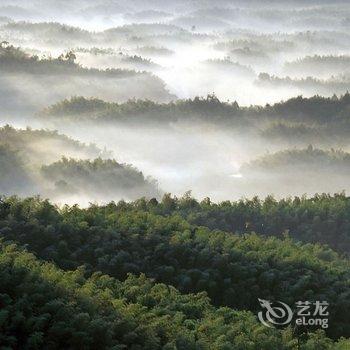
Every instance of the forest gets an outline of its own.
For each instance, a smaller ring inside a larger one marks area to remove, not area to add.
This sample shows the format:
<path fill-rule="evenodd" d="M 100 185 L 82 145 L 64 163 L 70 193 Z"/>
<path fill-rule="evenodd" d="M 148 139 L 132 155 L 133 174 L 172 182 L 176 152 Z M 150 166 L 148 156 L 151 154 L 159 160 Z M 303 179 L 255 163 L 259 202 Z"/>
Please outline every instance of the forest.
<path fill-rule="evenodd" d="M 278 121 L 299 122 L 322 125 L 334 122 L 348 122 L 347 112 L 350 106 L 350 96 L 348 92 L 339 97 L 335 95 L 330 98 L 315 95 L 309 98 L 300 96 L 271 105 L 259 106 L 260 105 L 240 106 L 236 101 L 231 103 L 220 101 L 214 94 L 185 100 L 179 100 L 165 104 L 156 103 L 149 100 L 130 100 L 122 104 L 106 102 L 95 98 L 87 99 L 81 96 L 77 96 L 59 102 L 40 111 L 37 116 L 44 118 L 60 118 L 67 117 L 73 121 L 80 118 L 114 121 L 136 118 L 153 118 L 158 122 L 161 115 L 165 122 L 171 122 L 177 119 L 195 117 L 217 122 L 221 119 L 227 122 L 244 120 L 257 122 L 262 119 L 269 119 L 276 122 Z"/>
<path fill-rule="evenodd" d="M 289 237 L 286 228 L 284 238 L 268 237 L 264 238 L 256 234 L 234 234 L 193 224 L 181 217 L 178 213 L 191 218 L 195 212 L 200 219 L 201 213 L 200 205 L 188 196 L 177 200 L 165 195 L 162 202 L 141 200 L 130 204 L 122 202 L 101 207 L 94 205 L 84 210 L 76 206 L 59 209 L 48 202 L 35 198 L 21 200 L 15 197 L 2 200 L 0 207 L 0 231 L 6 251 L 11 251 L 2 257 L 7 275 L 16 267 L 20 276 L 29 273 L 25 286 L 19 285 L 16 299 L 28 288 L 32 290 L 41 278 L 43 284 L 47 277 L 48 288 L 48 305 L 40 292 L 40 299 L 28 300 L 28 311 L 41 305 L 43 314 L 52 298 L 49 293 L 55 293 L 50 287 L 51 277 L 56 288 L 63 284 L 56 293 L 61 292 L 60 305 L 65 306 L 65 293 L 76 298 L 76 289 L 84 288 L 84 279 L 88 278 L 87 282 L 106 307 L 126 305 L 127 299 L 115 300 L 114 294 L 113 277 L 126 284 L 125 291 L 135 302 L 139 299 L 145 310 L 160 307 L 156 297 L 140 282 L 144 295 L 140 295 L 131 282 L 138 280 L 134 275 L 145 274 L 163 285 L 154 288 L 177 294 L 181 299 L 179 293 L 201 293 L 192 297 L 208 306 L 209 298 L 220 315 L 218 325 L 209 312 L 208 318 L 218 326 L 217 340 L 224 341 L 216 347 L 225 349 L 225 332 L 234 338 L 240 327 L 234 322 L 232 332 L 223 325 L 231 319 L 230 312 L 243 312 L 243 325 L 255 328 L 246 310 L 255 311 L 258 306 L 256 300 L 260 295 L 290 302 L 305 298 L 314 300 L 325 298 L 333 303 L 331 325 L 326 334 L 331 340 L 349 336 L 349 261 L 325 246 L 318 244 L 298 244 Z M 293 340 L 300 337 L 305 344 L 305 349 L 331 348 L 335 345 L 323 334 L 321 338 L 312 333 L 304 334 L 303 330 L 289 330 L 286 335 L 279 333 L 278 337 L 290 337 L 286 348 L 297 348 Z M 204 328 L 205 319 L 189 300 L 184 310 L 176 303 L 171 308 L 179 307 L 181 315 L 171 314 L 194 331 Z M 85 323 L 91 322 L 91 337 L 98 331 L 96 321 L 109 322 L 95 314 L 78 310 Z M 40 264 L 33 255 L 20 251 L 14 246 L 16 242 L 24 246 L 43 260 L 54 262 L 64 272 L 49 264 Z M 260 349 L 280 345 L 274 335 L 252 348 Z M 221 212 L 208 209 L 207 216 L 211 215 L 210 225 L 219 227 Z M 73 337 L 79 330 L 61 321 L 68 329 L 55 330 Z M 185 310 L 200 319 L 186 322 L 181 314 Z M 159 311 L 155 314 L 167 316 L 169 299 L 165 296 L 164 312 Z M 29 323 L 46 325 L 48 321 L 42 314 L 38 321 Z M 240 347 L 248 349 L 249 339 L 242 338 Z M 102 332 L 117 327 L 99 325 Z M 91 312 L 98 306 L 98 302 L 89 307 L 84 303 Z M 339 340 L 345 350 L 348 343 L 344 340 Z M 329 203 L 339 201 L 338 197 L 328 199 Z M 289 205 L 298 211 L 298 202 L 295 198 L 296 204 Z M 33 341 L 41 336 L 33 331 Z M 191 348 L 184 338 L 184 349 Z M 91 297 L 88 291 L 79 297 Z M 11 304 L 11 295 L 7 295 L 7 304 Z M 74 307 L 81 309 L 78 298 Z M 104 340 L 112 339 L 117 335 L 111 334 Z M 8 283 L 17 285 L 11 276 Z M 89 279 L 96 282 L 98 286 L 90 285 Z M 182 343 L 182 339 L 170 339 L 170 340 Z M 205 210 L 201 224 L 205 224 Z M 156 327 L 163 335 L 167 332 Z M 61 310 L 60 315 L 70 316 Z M 100 286 L 109 290 L 99 291 Z M 5 324 L 9 313 L 5 312 Z M 312 340 L 313 336 L 317 338 L 316 344 Z M 305 203 L 306 208 L 314 205 Z M 136 332 L 134 342 L 139 337 Z M 58 314 L 57 328 L 60 323 Z M 215 225 L 215 216 L 219 223 Z M 203 306 L 207 315 L 207 306 Z M 89 346 L 93 346 L 93 337 Z M 164 320 L 171 320 L 168 315 Z M 231 342 L 229 348 L 236 344 Z M 208 202 L 205 207 L 211 206 Z"/>
<path fill-rule="evenodd" d="M 75 62 L 77 55 L 72 51 L 62 53 L 53 58 L 51 54 L 40 57 L 36 54 L 26 53 L 20 47 L 15 47 L 7 41 L 2 41 L 0 48 L 0 81 L 2 109 L 0 113 L 4 117 L 8 112 L 15 115 L 27 113 L 28 111 L 35 112 L 38 106 L 44 107 L 51 102 L 78 94 L 82 90 L 89 91 L 93 95 L 97 86 L 103 96 L 112 99 L 127 99 L 129 94 L 138 96 L 140 98 L 152 98 L 158 97 L 164 101 L 169 101 L 172 96 L 164 87 L 164 82 L 159 78 L 148 72 L 122 68 L 113 68 L 101 69 L 84 67 Z M 39 96 L 34 102 L 30 93 L 32 89 L 40 91 Z M 16 97 L 22 100 L 20 111 L 16 103 Z M 70 82 L 68 87 L 66 83 L 67 78 Z M 147 86 L 147 89 L 140 88 L 140 86 Z M 20 83 L 26 80 L 26 84 Z M 116 89 L 117 85 L 121 88 Z"/>
<path fill-rule="evenodd" d="M 347 0 L 196 0 L 94 0 L 0 0 L 0 350 L 129 350 L 350 350 L 350 5 Z"/>
<path fill-rule="evenodd" d="M 204 293 L 182 295 L 173 287 L 163 284 L 156 283 L 142 275 L 138 277 L 130 275 L 122 282 L 101 273 L 95 273 L 86 278 L 82 269 L 65 272 L 50 263 L 43 263 L 37 260 L 34 255 L 20 249 L 15 244 L 9 245 L 2 242 L 0 255 L 1 267 L 1 341 L 7 348 L 42 348 L 43 346 L 57 349 L 69 347 L 75 348 L 154 349 L 229 349 L 233 347 L 244 349 L 269 349 L 273 348 L 286 349 L 325 349 L 346 350 L 349 344 L 345 338 L 335 342 L 325 336 L 321 330 L 311 334 L 299 342 L 294 338 L 290 328 L 281 332 L 268 328 L 262 328 L 251 313 L 246 311 L 235 311 L 224 307 L 217 309 L 212 306 Z"/>
<path fill-rule="evenodd" d="M 1 174 L 4 181 L 0 182 L 0 186 L 2 195 L 10 195 L 14 193 L 24 196 L 39 194 L 53 198 L 58 202 L 63 195 L 66 204 L 71 196 L 72 202 L 79 198 L 89 204 L 89 198 L 93 197 L 97 200 L 111 200 L 115 197 L 129 199 L 136 199 L 140 196 L 160 198 L 161 193 L 156 180 L 146 176 L 130 164 L 121 164 L 111 157 L 114 155 L 106 150 L 102 150 L 93 144 L 87 145 L 63 135 L 47 130 L 17 129 L 7 125 L 0 129 L 0 154 Z"/>

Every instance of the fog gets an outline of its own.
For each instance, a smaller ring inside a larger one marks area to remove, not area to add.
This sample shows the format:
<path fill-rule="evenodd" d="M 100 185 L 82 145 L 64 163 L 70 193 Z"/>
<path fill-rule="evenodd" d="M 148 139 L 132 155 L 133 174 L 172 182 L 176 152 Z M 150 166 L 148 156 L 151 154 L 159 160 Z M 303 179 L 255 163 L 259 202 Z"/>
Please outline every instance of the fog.
<path fill-rule="evenodd" d="M 348 190 L 349 163 L 350 99 L 346 94 L 350 89 L 350 4 L 346 1 L 217 1 L 176 1 L 138 0 L 128 1 L 98 0 L 93 3 L 81 0 L 67 1 L 14 1 L 0 0 L 0 126 L 8 124 L 18 130 L 3 129 L 0 133 L 0 147 L 11 147 L 2 151 L 3 172 L 0 187 L 4 194 L 34 195 L 39 194 L 61 203 L 79 203 L 85 205 L 92 201 L 133 200 L 143 196 L 160 198 L 166 191 L 178 196 L 190 190 L 196 198 L 209 197 L 215 201 L 273 194 L 278 197 Z M 15 167 L 23 176 L 13 177 Z M 280 158 L 290 160 L 287 167 Z M 70 100 L 78 95 L 85 99 Z M 59 134 L 50 134 L 50 130 L 57 130 Z"/>

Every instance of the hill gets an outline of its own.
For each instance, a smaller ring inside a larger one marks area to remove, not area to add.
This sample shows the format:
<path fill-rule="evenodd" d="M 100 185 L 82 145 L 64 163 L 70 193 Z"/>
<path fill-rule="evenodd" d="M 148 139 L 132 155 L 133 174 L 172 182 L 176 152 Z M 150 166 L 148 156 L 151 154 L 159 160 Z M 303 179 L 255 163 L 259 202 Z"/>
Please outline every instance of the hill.
<path fill-rule="evenodd" d="M 81 160 L 62 158 L 61 160 L 51 164 L 42 166 L 41 171 L 45 179 L 55 184 L 55 191 L 59 193 L 64 193 L 68 195 L 74 194 L 78 196 L 90 198 L 103 201 L 123 198 L 128 200 L 138 198 L 143 196 L 149 198 L 155 197 L 160 198 L 160 192 L 155 180 L 145 178 L 142 173 L 130 165 L 126 164 L 120 164 L 112 159 L 108 159 L 104 160 L 100 158 L 93 160 Z"/>
<path fill-rule="evenodd" d="M 31 113 L 38 111 L 46 106 L 62 99 L 79 94 L 89 97 L 94 96 L 108 100 L 125 101 L 131 98 L 151 99 L 162 102 L 169 101 L 175 97 L 166 90 L 164 82 L 159 78 L 149 73 L 123 69 L 105 69 L 87 68 L 76 63 L 76 55 L 71 51 L 65 52 L 56 58 L 48 57 L 40 58 L 36 55 L 30 55 L 6 42 L 1 44 L 0 51 L 0 77 L 2 113 L 17 115 L 30 112 Z M 15 102 L 21 100 L 20 106 Z M 65 84 L 69 79 L 69 85 Z"/>
<path fill-rule="evenodd" d="M 9 126 L 0 128 L 0 161 L 2 165 L 1 170 L 2 177 L 1 186 L 2 193 L 8 195 L 16 194 L 25 196 L 39 194 L 57 201 L 63 199 L 66 203 L 69 195 L 73 201 L 78 200 L 82 203 L 88 204 L 89 202 L 98 200 L 107 201 L 124 199 L 131 200 L 144 196 L 148 198 L 159 197 L 161 192 L 158 188 L 156 181 L 145 177 L 140 171 L 128 164 L 121 164 L 112 158 L 112 154 L 106 150 L 101 150 L 94 144 L 87 145 L 70 138 L 55 131 L 26 129 L 16 129 Z"/>
<path fill-rule="evenodd" d="M 60 348 L 70 347 L 89 349 L 123 349 L 127 348 L 138 349 L 209 349 L 213 348 L 222 349 L 233 346 L 244 349 L 257 349 L 261 350 L 274 348 L 285 349 L 297 349 L 290 329 L 282 331 L 262 327 L 251 313 L 237 311 L 227 308 L 216 309 L 211 305 L 204 293 L 193 295 L 182 295 L 175 288 L 162 284 L 156 284 L 143 276 L 137 277 L 130 275 L 125 281 L 121 282 L 101 273 L 95 273 L 89 278 L 85 278 L 83 269 L 67 272 L 61 270 L 51 263 L 39 261 L 35 256 L 14 245 L 0 242 L 1 305 L 1 343 L 5 346 L 13 348 L 39 348 L 43 347 Z M 336 343 L 325 337 L 322 332 L 317 332 L 300 341 L 302 349 L 343 349 L 348 345 L 348 341 L 342 340 Z"/>
<path fill-rule="evenodd" d="M 5 239 L 23 244 L 40 258 L 54 262 L 62 269 L 69 270 L 84 265 L 88 274 L 99 271 L 122 280 L 126 279 L 128 273 L 138 274 L 143 273 L 159 282 L 169 284 L 186 293 L 206 291 L 214 305 L 253 311 L 259 310 L 258 298 L 270 300 L 280 300 L 291 305 L 300 300 L 327 300 L 332 306 L 327 334 L 336 339 L 342 336 L 350 337 L 349 320 L 349 282 L 349 261 L 340 257 L 331 249 L 318 245 L 297 243 L 288 238 L 281 239 L 260 237 L 256 234 L 240 235 L 209 229 L 191 224 L 176 215 L 169 215 L 164 216 L 147 212 L 147 202 L 144 200 L 131 207 L 122 202 L 117 205 L 113 203 L 102 207 L 94 205 L 86 209 L 80 209 L 76 206 L 59 209 L 48 202 L 29 198 L 22 201 L 15 198 L 2 200 L 0 208 L 0 220 L 1 234 Z"/>
<path fill-rule="evenodd" d="M 150 120 L 168 122 L 192 118 L 196 120 L 200 120 L 216 122 L 245 123 L 249 122 L 260 123 L 264 121 L 274 122 L 279 121 L 304 123 L 308 125 L 325 125 L 334 123 L 349 122 L 350 94 L 346 94 L 339 97 L 328 98 L 317 96 L 306 98 L 299 96 L 273 105 L 241 107 L 235 102 L 222 102 L 214 95 L 209 95 L 205 98 L 196 97 L 196 98 L 161 104 L 156 102 L 140 100 L 131 100 L 125 103 L 111 103 L 95 98 L 87 99 L 83 97 L 73 97 L 55 104 L 43 110 L 40 115 L 46 118 L 60 118 L 75 121 L 82 120 L 117 121 L 130 120 L 146 121 Z"/>

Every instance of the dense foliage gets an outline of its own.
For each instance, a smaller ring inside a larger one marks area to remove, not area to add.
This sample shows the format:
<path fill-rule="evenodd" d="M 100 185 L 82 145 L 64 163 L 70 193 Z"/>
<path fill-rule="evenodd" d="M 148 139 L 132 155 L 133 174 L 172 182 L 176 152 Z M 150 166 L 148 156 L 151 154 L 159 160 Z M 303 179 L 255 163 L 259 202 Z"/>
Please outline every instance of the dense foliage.
<path fill-rule="evenodd" d="M 236 102 L 230 103 L 221 101 L 214 95 L 209 95 L 205 98 L 197 97 L 193 99 L 183 100 L 162 104 L 149 101 L 133 100 L 121 104 L 105 102 L 99 99 L 88 99 L 81 97 L 74 97 L 69 100 L 65 100 L 49 107 L 40 114 L 44 117 L 68 117 L 73 120 L 81 119 L 96 119 L 108 121 L 118 121 L 138 119 L 142 117 L 142 121 L 155 120 L 166 122 L 175 121 L 179 119 L 192 117 L 212 121 L 232 121 L 244 123 L 257 122 L 262 119 L 267 119 L 271 121 L 277 121 L 302 122 L 310 125 L 317 124 L 322 125 L 336 122 L 341 124 L 348 121 L 348 114 L 350 107 L 350 93 L 339 97 L 328 98 L 317 96 L 306 98 L 300 96 L 273 105 L 244 107 L 240 107 Z"/>
<path fill-rule="evenodd" d="M 172 211 L 176 209 L 173 201 L 166 197 L 158 209 L 155 199 L 148 202 L 142 200 L 129 205 L 123 202 L 116 205 L 112 203 L 104 207 L 92 206 L 86 209 L 80 209 L 76 206 L 58 209 L 47 202 L 36 199 L 19 200 L 15 198 L 3 199 L 0 208 L 0 233 L 6 239 L 24 244 L 42 259 L 54 261 L 62 269 L 74 269 L 84 264 L 88 274 L 98 270 L 122 280 L 126 278 L 128 273 L 144 273 L 160 282 L 171 284 L 183 292 L 197 292 L 206 291 L 214 305 L 255 311 L 259 309 L 258 298 L 283 301 L 290 304 L 300 300 L 327 300 L 332 306 L 328 335 L 332 337 L 349 336 L 350 281 L 348 260 L 342 259 L 330 249 L 316 245 L 305 245 L 294 243 L 291 239 L 263 238 L 254 234 L 242 236 L 209 229 L 191 224 L 176 215 L 159 215 L 150 212 L 152 207 L 156 210 Z M 192 202 L 185 199 L 184 208 Z"/>
<path fill-rule="evenodd" d="M 34 185 L 31 180 L 27 170 L 24 165 L 22 160 L 16 151 L 12 150 L 9 146 L 0 144 L 0 189 L 1 193 L 9 195 L 12 193 L 23 193 L 22 189 L 26 187 L 28 189 Z"/>
<path fill-rule="evenodd" d="M 103 151 L 93 144 L 85 144 L 57 132 L 44 129 L 34 129 L 30 128 L 22 129 L 17 129 L 8 125 L 0 127 L 0 145 L 7 145 L 20 154 L 24 160 L 35 163 L 46 162 L 60 159 L 63 155 L 80 157 L 83 158 L 96 158 L 100 156 L 106 157 L 111 155 L 107 151 Z"/>
<path fill-rule="evenodd" d="M 348 175 L 350 170 L 350 154 L 341 150 L 336 150 L 326 151 L 314 148 L 310 145 L 308 148 L 302 149 L 296 149 L 281 151 L 276 153 L 263 156 L 246 164 L 240 168 L 243 171 L 254 171 L 283 172 L 292 167 L 294 171 L 294 175 L 299 170 L 307 172 L 326 172 L 326 176 L 336 173 L 337 175 L 342 174 Z"/>
<path fill-rule="evenodd" d="M 349 90 L 350 84 L 350 80 L 348 76 L 342 76 L 332 77 L 324 79 L 317 78 L 310 76 L 305 77 L 301 78 L 291 78 L 290 76 L 282 77 L 277 76 L 266 73 L 260 73 L 257 83 L 261 88 L 293 88 L 304 91 L 308 94 L 316 93 L 322 95 L 327 95 L 331 91 L 336 94 L 341 94 Z"/>
<path fill-rule="evenodd" d="M 49 107 L 42 112 L 39 116 L 46 117 L 54 117 L 65 118 L 75 120 L 83 119 L 87 120 L 140 122 L 140 117 L 142 122 L 156 122 L 169 123 L 184 118 L 197 118 L 200 116 L 209 120 L 215 115 L 220 119 L 224 117 L 228 118 L 235 110 L 239 110 L 238 103 L 228 104 L 220 102 L 215 95 L 209 95 L 205 98 L 201 98 L 197 97 L 192 100 L 181 100 L 164 104 L 157 103 L 149 100 L 131 100 L 122 104 L 105 102 L 99 99 L 87 99 L 83 97 L 73 97 L 69 100 L 65 100 Z"/>
<path fill-rule="evenodd" d="M 111 153 L 106 150 L 101 150 L 94 144 L 87 145 L 72 139 L 55 131 L 26 129 L 16 129 L 9 126 L 0 127 L 0 175 L 2 175 L 0 185 L 1 193 L 7 195 L 17 194 L 24 196 L 39 194 L 53 198 L 70 195 L 85 196 L 87 202 L 94 200 L 109 201 L 116 198 L 133 200 L 143 196 L 150 198 L 154 197 L 159 198 L 161 194 L 156 181 L 151 178 L 146 178 L 141 172 L 131 165 L 119 163 L 115 160 L 110 158 Z"/>
<path fill-rule="evenodd" d="M 32 254 L 2 242 L 0 246 L 0 306 L 0 341 L 3 346 L 14 349 L 39 349 L 43 347 L 53 349 L 71 348 L 84 349 L 184 349 L 236 349 L 267 350 L 274 349 L 329 350 L 334 349 L 345 350 L 349 343 L 345 338 L 335 344 L 320 331 L 299 339 L 294 338 L 291 329 L 280 331 L 262 326 L 251 313 L 244 311 L 240 312 L 225 308 L 215 309 L 203 293 L 195 295 L 182 295 L 175 288 L 162 284 L 155 284 L 144 276 L 136 277 L 129 275 L 125 281 L 121 282 L 100 273 L 95 273 L 89 278 L 85 278 L 83 268 L 72 272 L 65 272 L 49 263 L 39 262 Z"/>
<path fill-rule="evenodd" d="M 327 72 L 328 75 L 335 74 L 343 74 L 348 72 L 350 60 L 350 56 L 346 55 L 316 55 L 312 56 L 307 56 L 285 64 L 285 69 L 290 73 L 302 74 L 307 71 L 309 75 L 314 75 L 318 70 L 318 72 L 322 71 Z"/>
<path fill-rule="evenodd" d="M 310 146 L 300 149 L 294 148 L 263 155 L 242 165 L 239 170 L 239 173 L 242 178 L 241 185 L 248 189 L 258 187 L 263 188 L 265 196 L 275 193 L 281 198 L 280 192 L 284 196 L 288 196 L 290 192 L 290 188 L 293 188 L 294 193 L 301 195 L 306 194 L 310 196 L 316 193 L 337 193 L 349 191 L 349 183 L 348 179 L 350 168 L 350 154 L 341 150 L 336 150 L 332 148 L 328 151 Z M 344 241 L 336 242 L 330 238 L 324 242 L 340 247 Z M 316 235 L 313 232 L 311 236 Z"/>
<path fill-rule="evenodd" d="M 151 179 L 146 179 L 142 173 L 130 165 L 126 164 L 120 164 L 111 159 L 103 160 L 101 157 L 94 160 L 83 160 L 69 159 L 64 157 L 59 161 L 42 167 L 41 172 L 45 178 L 56 184 L 57 189 L 69 193 L 79 193 L 83 195 L 87 195 L 92 193 L 104 195 L 109 194 L 111 198 L 131 198 L 136 199 L 141 195 L 149 198 L 154 197 L 159 197 L 160 195 L 156 181 Z"/>
<path fill-rule="evenodd" d="M 154 202 L 148 205 L 146 209 L 161 215 L 178 214 L 193 224 L 210 228 L 223 230 L 228 232 L 247 233 L 253 231 L 264 235 L 281 237 L 286 233 L 295 240 L 309 242 L 327 244 L 339 252 L 350 253 L 350 198 L 341 193 L 331 196 L 326 194 L 318 195 L 308 198 L 304 196 L 277 200 L 270 196 L 263 200 L 256 197 L 251 199 L 243 199 L 235 202 L 225 201 L 217 204 L 212 202 L 208 198 L 199 202 L 187 195 L 182 198 L 172 198 L 168 195 L 164 196 L 163 201 L 154 206 Z"/>
<path fill-rule="evenodd" d="M 3 70 L 7 72 L 17 72 L 15 73 L 24 72 L 34 74 L 44 74 L 48 75 L 69 74 L 88 76 L 91 75 L 117 77 L 129 77 L 138 74 L 143 74 L 131 70 L 113 69 L 101 70 L 92 68 L 90 69 L 85 68 L 75 62 L 76 56 L 72 51 L 61 55 L 57 58 L 45 57 L 40 59 L 37 55 L 32 56 L 24 52 L 24 51 L 9 44 L 3 45 L 0 48 L 0 70 Z"/>
<path fill-rule="evenodd" d="M 218 1 L 102 0 L 94 1 L 0 0 L 0 187 L 0 350 L 60 349 L 167 350 L 350 350 L 350 92 L 350 0 L 222 0 Z M 315 322 L 301 325 L 298 311 L 310 311 L 305 320 Z M 162 189 L 183 197 L 173 196 L 158 189 L 158 181 Z M 310 310 L 299 310 L 304 303 Z"/>

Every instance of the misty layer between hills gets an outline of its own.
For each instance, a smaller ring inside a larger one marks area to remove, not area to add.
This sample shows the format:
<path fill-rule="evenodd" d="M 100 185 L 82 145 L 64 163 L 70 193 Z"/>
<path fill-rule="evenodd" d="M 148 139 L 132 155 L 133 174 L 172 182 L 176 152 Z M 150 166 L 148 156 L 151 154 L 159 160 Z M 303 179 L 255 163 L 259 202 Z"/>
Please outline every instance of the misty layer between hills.
<path fill-rule="evenodd" d="M 208 196 L 216 200 L 273 193 L 277 196 L 348 190 L 346 179 L 348 172 L 349 133 L 350 41 L 349 30 L 350 6 L 346 2 L 306 1 L 279 2 L 273 1 L 220 1 L 213 5 L 207 2 L 112 1 L 98 1 L 92 5 L 75 0 L 59 10 L 55 1 L 5 1 L 1 3 L 0 34 L 0 125 L 10 124 L 18 130 L 7 127 L 1 130 L 2 157 L 10 182 L 3 181 L 5 194 L 19 193 L 24 195 L 38 193 L 58 201 L 81 202 L 132 199 L 142 196 L 159 198 L 166 191 L 179 196 L 190 189 L 199 199 Z M 283 167 L 272 167 L 270 163 L 283 158 Z M 24 178 L 12 176 L 17 166 Z"/>

